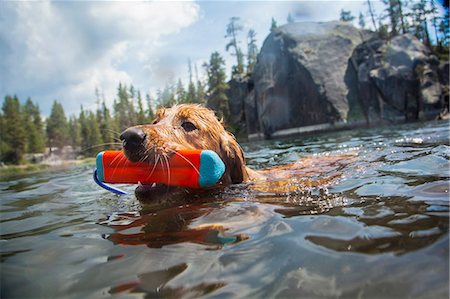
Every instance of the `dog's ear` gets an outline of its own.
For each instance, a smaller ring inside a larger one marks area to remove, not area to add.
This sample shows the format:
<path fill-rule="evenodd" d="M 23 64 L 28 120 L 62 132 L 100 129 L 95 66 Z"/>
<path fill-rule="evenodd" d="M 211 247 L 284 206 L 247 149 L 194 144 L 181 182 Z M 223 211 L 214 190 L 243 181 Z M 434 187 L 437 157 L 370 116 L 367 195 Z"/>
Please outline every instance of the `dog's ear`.
<path fill-rule="evenodd" d="M 237 142 L 233 135 L 227 132 L 224 132 L 225 136 L 221 139 L 221 145 L 220 143 L 221 151 L 221 157 L 226 167 L 225 175 L 224 179 L 229 180 L 230 183 L 240 183 L 248 179 L 248 176 L 245 164 L 245 160 L 242 148 L 240 146 Z"/>

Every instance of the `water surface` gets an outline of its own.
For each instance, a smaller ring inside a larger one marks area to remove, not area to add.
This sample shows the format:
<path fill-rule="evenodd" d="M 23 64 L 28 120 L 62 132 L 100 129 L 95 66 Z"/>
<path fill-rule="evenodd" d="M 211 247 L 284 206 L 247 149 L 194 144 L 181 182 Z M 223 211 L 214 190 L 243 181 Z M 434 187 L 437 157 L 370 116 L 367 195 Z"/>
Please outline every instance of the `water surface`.
<path fill-rule="evenodd" d="M 261 169 L 294 162 L 301 158 L 309 163 L 300 176 L 290 182 L 280 181 L 265 184 L 237 185 L 205 198 L 193 198 L 187 203 L 158 207 L 140 204 L 133 195 L 119 197 L 98 188 L 91 179 L 92 166 L 88 165 L 61 170 L 4 178 L 0 182 L 0 206 L 1 297 L 94 298 L 116 295 L 123 297 L 194 297 L 205 296 L 217 298 L 243 297 L 324 298 L 400 298 L 404 297 L 449 298 L 449 162 L 450 154 L 448 121 L 381 128 L 349 131 L 243 145 L 248 163 L 253 168 Z M 328 163 L 337 156 L 346 156 L 338 163 Z M 134 186 L 122 186 L 131 193 Z"/>

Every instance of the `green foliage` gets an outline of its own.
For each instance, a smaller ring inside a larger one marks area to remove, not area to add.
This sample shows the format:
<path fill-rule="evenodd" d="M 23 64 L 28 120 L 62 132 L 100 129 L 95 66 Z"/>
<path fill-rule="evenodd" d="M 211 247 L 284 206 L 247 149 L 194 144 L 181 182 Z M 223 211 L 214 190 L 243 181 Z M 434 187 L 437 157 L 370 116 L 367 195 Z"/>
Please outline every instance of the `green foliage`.
<path fill-rule="evenodd" d="M 243 27 L 239 23 L 240 17 L 230 17 L 230 22 L 227 26 L 225 38 L 231 38 L 225 48 L 227 52 L 232 48 L 234 49 L 234 53 L 231 55 L 236 56 L 237 61 L 237 65 L 232 67 L 232 74 L 243 74 L 244 70 L 244 56 L 242 51 L 238 45 L 237 37 L 238 31 L 242 31 Z"/>
<path fill-rule="evenodd" d="M 47 133 L 48 141 L 50 149 L 56 147 L 60 149 L 64 146 L 68 144 L 69 139 L 68 132 L 68 125 L 64 110 L 61 104 L 55 100 L 52 107 L 50 116 L 47 120 Z"/>
<path fill-rule="evenodd" d="M 136 123 L 139 124 L 145 124 L 146 122 L 145 110 L 144 109 L 143 102 L 140 91 L 138 91 L 137 94 L 138 108 L 136 118 Z"/>
<path fill-rule="evenodd" d="M 152 106 L 153 108 L 153 100 L 149 94 L 147 94 L 146 97 L 147 109 L 146 114 L 147 122 L 149 122 L 149 123 L 153 121 L 155 117 L 155 116 Z"/>
<path fill-rule="evenodd" d="M 340 14 L 340 21 L 348 22 L 352 22 L 355 18 L 355 17 L 351 15 L 351 11 L 347 11 L 343 9 L 341 9 Z"/>
<path fill-rule="evenodd" d="M 247 73 L 252 73 L 257 60 L 258 50 L 256 43 L 256 32 L 252 29 L 250 29 L 247 35 L 247 46 L 248 50 L 247 59 Z"/>
<path fill-rule="evenodd" d="M 208 81 L 208 94 L 207 107 L 208 107 L 216 111 L 218 116 L 228 122 L 229 118 L 229 109 L 228 98 L 226 92 L 229 87 L 226 81 L 225 69 L 224 67 L 225 63 L 222 57 L 218 52 L 211 53 L 211 55 L 209 64 L 206 64 L 205 67 L 207 71 Z"/>
<path fill-rule="evenodd" d="M 79 121 L 75 116 L 71 116 L 69 119 L 68 123 L 69 137 L 69 143 L 72 147 L 76 148 L 80 146 L 81 144 L 81 140 L 80 133 L 81 135 Z"/>
<path fill-rule="evenodd" d="M 360 28 L 364 29 L 366 24 L 365 21 L 365 17 L 362 13 L 361 11 L 359 15 L 359 20 L 358 25 L 359 23 Z"/>
<path fill-rule="evenodd" d="M 16 96 L 12 97 L 7 95 L 5 98 L 2 109 L 3 113 L 1 119 L 0 141 L 2 140 L 0 147 L 1 152 L 0 152 L 2 161 L 10 163 L 18 164 L 22 162 L 26 147 L 26 129 L 21 107 L 19 100 Z"/>
<path fill-rule="evenodd" d="M 271 25 L 270 30 L 272 32 L 278 27 L 277 24 L 276 20 L 272 17 L 271 21 Z"/>
<path fill-rule="evenodd" d="M 38 106 L 34 104 L 29 97 L 24 107 L 24 122 L 26 133 L 26 143 L 27 141 L 26 151 L 29 153 L 40 153 L 44 152 L 46 143 L 43 124 L 42 120 Z"/>

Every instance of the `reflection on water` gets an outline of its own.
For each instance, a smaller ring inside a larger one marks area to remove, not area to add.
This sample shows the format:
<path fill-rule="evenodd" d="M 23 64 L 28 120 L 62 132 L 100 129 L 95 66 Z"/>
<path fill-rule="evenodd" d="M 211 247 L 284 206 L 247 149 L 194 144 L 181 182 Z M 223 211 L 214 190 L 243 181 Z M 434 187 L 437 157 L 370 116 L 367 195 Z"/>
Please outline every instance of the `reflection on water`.
<path fill-rule="evenodd" d="M 79 166 L 68 169 L 0 179 L 0 223 L 1 297 L 49 297 L 94 298 L 114 295 L 140 297 L 280 297 L 284 298 L 315 297 L 358 297 L 393 298 L 404 297 L 449 298 L 449 164 L 450 154 L 448 122 L 398 126 L 393 128 L 350 131 L 284 140 L 261 142 L 243 145 L 249 165 L 256 169 L 276 168 L 278 180 L 231 186 L 220 192 L 190 199 L 186 202 L 161 206 L 140 204 L 133 196 L 118 197 L 98 188 L 91 180 L 92 166 Z M 131 192 L 134 186 L 122 186 Z M 288 168 L 281 165 L 295 163 Z"/>

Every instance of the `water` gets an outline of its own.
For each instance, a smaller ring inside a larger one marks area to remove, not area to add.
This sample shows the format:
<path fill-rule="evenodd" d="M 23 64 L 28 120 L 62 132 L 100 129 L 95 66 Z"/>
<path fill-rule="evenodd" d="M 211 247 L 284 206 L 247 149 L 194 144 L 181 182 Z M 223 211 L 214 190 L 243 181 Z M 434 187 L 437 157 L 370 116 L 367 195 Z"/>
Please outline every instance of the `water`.
<path fill-rule="evenodd" d="M 303 175 L 290 183 L 285 180 L 248 186 L 238 185 L 206 198 L 191 199 L 188 203 L 162 207 L 142 205 L 133 196 L 119 197 L 98 188 L 91 180 L 92 166 L 88 165 L 3 179 L 0 183 L 1 211 L 0 234 L 1 268 L 1 297 L 36 297 L 95 298 L 116 295 L 123 297 L 198 297 L 202 295 L 217 298 L 244 297 L 260 298 L 264 297 L 399 298 L 404 297 L 449 298 L 449 127 L 446 121 L 386 128 L 325 134 L 299 138 L 248 144 L 243 145 L 249 165 L 259 169 L 294 162 L 300 158 L 309 163 L 303 169 Z M 345 157 L 338 163 L 333 163 L 338 156 Z M 124 186 L 131 192 L 133 186 Z"/>

